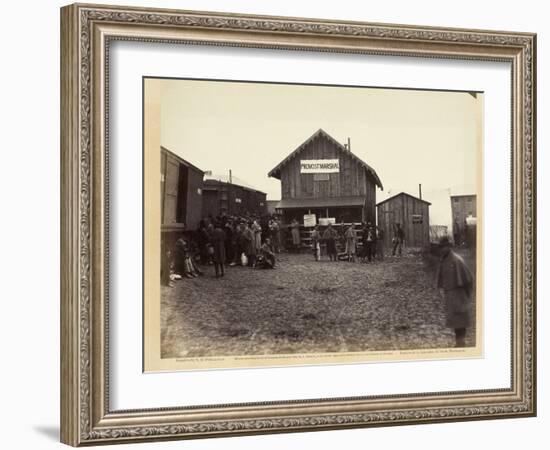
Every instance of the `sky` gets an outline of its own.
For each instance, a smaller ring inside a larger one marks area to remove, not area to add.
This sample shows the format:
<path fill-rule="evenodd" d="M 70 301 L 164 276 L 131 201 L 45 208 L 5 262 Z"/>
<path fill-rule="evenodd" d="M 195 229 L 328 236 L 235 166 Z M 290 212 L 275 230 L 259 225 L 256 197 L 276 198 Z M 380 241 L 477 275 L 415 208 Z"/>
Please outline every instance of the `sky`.
<path fill-rule="evenodd" d="M 320 128 L 344 145 L 350 137 L 351 151 L 376 170 L 385 190 L 376 189 L 377 203 L 402 191 L 418 196 L 418 185 L 422 183 L 422 198 L 430 202 L 430 224 L 435 225 L 451 225 L 449 194 L 479 193 L 478 178 L 480 171 L 482 132 L 483 95 L 457 92 L 308 85 L 290 85 L 262 83 L 166 79 L 161 84 L 161 145 L 203 170 L 218 174 L 228 174 L 230 169 L 234 175 L 267 194 L 268 201 L 281 199 L 280 181 L 267 176 L 268 172 Z"/>

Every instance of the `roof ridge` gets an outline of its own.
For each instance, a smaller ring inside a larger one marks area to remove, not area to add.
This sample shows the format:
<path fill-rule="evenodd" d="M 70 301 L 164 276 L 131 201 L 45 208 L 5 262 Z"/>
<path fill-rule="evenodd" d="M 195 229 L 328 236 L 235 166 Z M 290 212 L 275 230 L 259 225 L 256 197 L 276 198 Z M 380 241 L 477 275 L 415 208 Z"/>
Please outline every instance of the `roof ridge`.
<path fill-rule="evenodd" d="M 341 150 L 347 153 L 365 167 L 374 178 L 377 185 L 383 190 L 383 186 L 375 170 L 355 154 L 349 150 L 331 135 L 322 128 L 320 128 L 297 147 L 293 151 L 268 173 L 268 177 L 280 178 L 276 176 L 282 166 L 284 165 L 307 145 L 314 138 L 319 135 L 325 136 L 329 141 L 333 143 Z"/>
<path fill-rule="evenodd" d="M 227 184 L 231 184 L 249 190 L 266 194 L 266 192 L 262 191 L 245 180 L 239 177 L 232 174 L 231 178 L 232 180 L 230 183 L 229 179 L 229 175 L 217 173 L 217 174 L 212 173 L 212 175 L 206 176 L 205 175 L 204 182 L 212 181 L 210 182 L 219 182 Z"/>
<path fill-rule="evenodd" d="M 401 195 L 406 195 L 415 199 L 431 205 L 431 202 L 415 196 L 407 192 L 403 191 L 400 192 L 389 197 L 377 203 L 376 206 L 377 206 L 397 197 Z"/>
<path fill-rule="evenodd" d="M 189 166 L 200 172 L 205 173 L 206 171 L 202 169 L 201 169 L 192 163 L 182 157 L 178 154 L 173 151 L 162 145 L 160 147 L 162 152 L 163 151 L 169 153 L 175 157 L 182 161 Z"/>

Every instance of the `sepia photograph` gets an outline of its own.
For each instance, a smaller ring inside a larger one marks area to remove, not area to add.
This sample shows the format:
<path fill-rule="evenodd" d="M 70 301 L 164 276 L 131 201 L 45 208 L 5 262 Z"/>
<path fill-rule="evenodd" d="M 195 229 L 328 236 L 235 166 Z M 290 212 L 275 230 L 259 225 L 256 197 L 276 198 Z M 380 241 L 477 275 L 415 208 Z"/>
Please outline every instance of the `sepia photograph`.
<path fill-rule="evenodd" d="M 483 344 L 481 255 L 482 221 L 483 92 L 473 92 L 361 86 L 324 85 L 192 79 L 143 78 L 144 271 L 144 371 L 208 369 L 481 357 Z"/>

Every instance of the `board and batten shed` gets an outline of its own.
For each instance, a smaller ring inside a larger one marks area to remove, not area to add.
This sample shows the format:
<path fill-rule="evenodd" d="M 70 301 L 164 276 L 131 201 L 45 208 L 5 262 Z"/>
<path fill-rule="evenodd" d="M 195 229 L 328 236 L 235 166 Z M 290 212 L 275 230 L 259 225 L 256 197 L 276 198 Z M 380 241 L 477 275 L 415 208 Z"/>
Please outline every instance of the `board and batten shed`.
<path fill-rule="evenodd" d="M 347 147 L 341 144 L 320 128 L 267 174 L 281 181 L 281 200 L 278 206 L 286 223 L 295 218 L 302 223 L 304 214 L 315 214 L 317 218 L 333 218 L 338 222 L 348 222 L 375 221 L 376 187 L 383 188 L 382 184 L 374 169 L 364 162 Z"/>
<path fill-rule="evenodd" d="M 402 192 L 377 204 L 377 222 L 378 228 L 384 230 L 384 241 L 386 248 L 390 248 L 397 224 L 401 226 L 405 234 L 404 242 L 404 246 L 415 248 L 424 248 L 430 246 L 429 229 L 429 207 L 431 203 L 419 198 L 403 192 Z"/>

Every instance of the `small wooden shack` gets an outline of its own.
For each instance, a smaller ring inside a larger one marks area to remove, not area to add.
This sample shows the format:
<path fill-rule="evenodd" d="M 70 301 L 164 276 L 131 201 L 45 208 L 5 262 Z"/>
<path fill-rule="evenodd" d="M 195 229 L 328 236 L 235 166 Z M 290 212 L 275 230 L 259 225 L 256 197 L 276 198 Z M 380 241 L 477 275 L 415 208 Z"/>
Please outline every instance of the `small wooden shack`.
<path fill-rule="evenodd" d="M 379 229 L 383 230 L 386 248 L 390 248 L 392 239 L 398 223 L 405 233 L 404 246 L 414 248 L 424 248 L 430 246 L 429 227 L 429 207 L 431 203 L 406 193 L 402 192 L 377 204 L 377 224 Z"/>
<path fill-rule="evenodd" d="M 333 218 L 336 222 L 357 223 L 363 221 L 375 221 L 376 186 L 382 189 L 382 184 L 374 169 L 364 162 L 347 147 L 341 144 L 323 130 L 319 130 L 302 143 L 274 168 L 267 175 L 281 181 L 281 199 L 278 206 L 283 215 L 284 222 L 289 223 L 294 217 L 302 224 L 306 215 L 315 214 L 317 221 L 321 218 Z"/>

